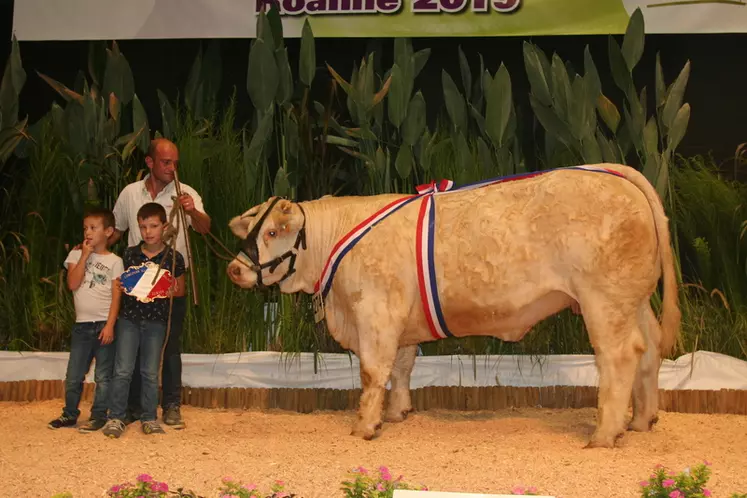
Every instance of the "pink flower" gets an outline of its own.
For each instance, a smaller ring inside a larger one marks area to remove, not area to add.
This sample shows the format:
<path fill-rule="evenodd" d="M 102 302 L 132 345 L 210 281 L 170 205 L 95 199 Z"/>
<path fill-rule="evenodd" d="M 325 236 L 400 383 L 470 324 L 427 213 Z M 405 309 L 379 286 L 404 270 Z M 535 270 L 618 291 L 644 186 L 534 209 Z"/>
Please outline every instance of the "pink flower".
<path fill-rule="evenodd" d="M 153 479 L 150 475 L 146 474 L 141 474 L 137 476 L 137 481 L 142 482 L 151 482 Z"/>
<path fill-rule="evenodd" d="M 658 469 L 662 469 L 665 467 L 661 464 L 657 464 L 654 468 L 658 470 Z"/>
<path fill-rule="evenodd" d="M 671 479 L 667 479 L 663 481 L 662 484 L 665 488 L 672 487 L 675 483 L 675 481 Z"/>
<path fill-rule="evenodd" d="M 227 476 L 222 478 L 222 482 L 225 484 L 227 484 L 233 481 L 233 478 L 229 476 Z"/>
<path fill-rule="evenodd" d="M 390 472 L 387 467 L 383 466 L 382 466 L 378 468 L 382 479 L 386 481 L 390 481 L 391 480 L 391 476 Z"/>
<path fill-rule="evenodd" d="M 703 488 L 702 493 L 703 491 L 703 496 L 707 498 L 712 496 L 712 495 L 709 489 Z"/>
<path fill-rule="evenodd" d="M 679 490 L 675 490 L 669 494 L 669 498 L 684 498 L 685 495 L 680 491 Z"/>
<path fill-rule="evenodd" d="M 277 486 L 284 486 L 284 481 L 280 480 L 276 480 L 275 482 Z"/>
<path fill-rule="evenodd" d="M 525 488 L 520 486 L 516 486 L 512 491 L 512 494 L 517 495 L 524 495 L 525 493 Z"/>
<path fill-rule="evenodd" d="M 256 484 L 252 484 L 248 485 L 243 485 L 242 488 L 248 491 L 252 491 L 256 489 L 257 488 Z"/>
<path fill-rule="evenodd" d="M 385 491 L 385 488 L 382 483 L 378 483 L 376 486 L 377 491 Z"/>
<path fill-rule="evenodd" d="M 639 484 L 642 487 L 647 487 L 649 485 L 649 481 L 640 481 Z"/>
<path fill-rule="evenodd" d="M 532 486 L 533 487 L 529 487 L 527 490 L 528 493 L 537 493 L 537 488 Z"/>
<path fill-rule="evenodd" d="M 358 472 L 365 475 L 366 474 L 368 474 L 368 470 L 362 466 L 360 466 L 356 469 L 354 469 L 354 472 Z"/>
<path fill-rule="evenodd" d="M 169 489 L 167 484 L 163 482 L 156 482 L 151 485 L 151 490 L 157 492 L 168 493 Z"/>
<path fill-rule="evenodd" d="M 713 464 L 707 460 L 704 460 L 704 465 L 709 466 L 710 466 Z"/>

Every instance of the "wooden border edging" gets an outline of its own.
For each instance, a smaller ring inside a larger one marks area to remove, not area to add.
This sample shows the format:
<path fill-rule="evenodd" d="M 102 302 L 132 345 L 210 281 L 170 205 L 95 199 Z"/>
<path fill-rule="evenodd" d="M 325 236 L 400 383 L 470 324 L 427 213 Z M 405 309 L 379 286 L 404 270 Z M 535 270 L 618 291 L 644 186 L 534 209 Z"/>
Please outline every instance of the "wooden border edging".
<path fill-rule="evenodd" d="M 435 409 L 470 411 L 484 410 L 491 411 L 509 408 L 541 407 L 555 409 L 597 407 L 597 387 L 558 386 L 550 387 L 519 387 L 493 386 L 488 387 L 425 387 L 412 390 L 412 403 L 416 411 Z M 182 404 L 206 408 L 249 409 L 277 409 L 305 413 L 321 410 L 357 410 L 361 389 L 342 390 L 334 389 L 195 388 L 182 387 Z M 722 389 L 717 391 L 699 390 L 659 390 L 659 408 L 668 412 L 747 415 L 747 390 Z M 30 402 L 64 398 L 64 380 L 31 381 L 0 382 L 0 401 Z M 83 401 L 93 401 L 94 383 L 84 383 Z"/>

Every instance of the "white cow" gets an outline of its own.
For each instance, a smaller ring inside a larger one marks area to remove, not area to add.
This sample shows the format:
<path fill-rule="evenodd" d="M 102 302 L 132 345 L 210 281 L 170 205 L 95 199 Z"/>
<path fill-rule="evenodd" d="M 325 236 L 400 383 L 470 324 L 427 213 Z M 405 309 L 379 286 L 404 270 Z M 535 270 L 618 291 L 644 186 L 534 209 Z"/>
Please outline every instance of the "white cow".
<path fill-rule="evenodd" d="M 360 360 L 362 395 L 352 434 L 371 440 L 381 426 L 386 382 L 391 379 L 392 389 L 384 420 L 401 422 L 412 409 L 409 384 L 418 344 L 447 336 L 490 335 L 505 341 L 519 341 L 538 321 L 579 303 L 599 368 L 599 423 L 587 447 L 611 447 L 624 434 L 628 403 L 633 394 L 633 416 L 628 429 L 647 432 L 657 420 L 659 359 L 669 354 L 678 338 L 681 318 L 668 222 L 660 198 L 645 177 L 633 168 L 613 163 L 585 168 L 608 168 L 618 175 L 575 169 L 551 170 L 540 175 L 484 187 L 417 197 L 398 194 L 352 197 L 326 197 L 308 202 L 295 203 L 274 197 L 232 219 L 229 225 L 244 249 L 227 267 L 229 278 L 243 289 L 278 284 L 282 293 L 328 291 L 323 303 L 329 332 L 345 348 L 352 350 Z M 404 199 L 411 199 L 364 234 L 351 249 L 347 243 L 361 233 L 360 224 L 383 208 Z M 660 327 L 649 302 L 663 274 L 662 322 Z M 348 248 L 342 259 L 333 257 Z"/>

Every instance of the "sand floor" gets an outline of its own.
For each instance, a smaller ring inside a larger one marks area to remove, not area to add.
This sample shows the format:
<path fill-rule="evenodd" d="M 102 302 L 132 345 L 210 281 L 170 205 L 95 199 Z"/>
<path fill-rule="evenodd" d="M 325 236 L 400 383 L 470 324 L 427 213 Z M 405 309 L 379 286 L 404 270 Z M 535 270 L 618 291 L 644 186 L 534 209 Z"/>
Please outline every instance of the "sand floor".
<path fill-rule="evenodd" d="M 728 497 L 734 492 L 747 492 L 747 417 L 735 415 L 703 415 L 664 413 L 652 434 L 627 433 L 620 448 L 583 450 L 597 417 L 594 409 L 569 410 L 525 409 L 484 412 L 429 411 L 413 414 L 403 424 L 385 424 L 381 438 L 367 442 L 349 435 L 355 412 L 321 412 L 310 414 L 182 408 L 187 428 L 181 431 L 167 430 L 167 435 L 145 436 L 134 423 L 120 440 L 111 440 L 98 433 L 84 435 L 73 429 L 48 430 L 46 423 L 58 415 L 62 405 L 60 400 L 28 403 L 0 403 L 0 474 L 4 478 L 2 497 L 49 497 L 56 492 L 69 491 L 76 497 L 100 497 L 110 485 L 132 479 L 145 472 L 173 487 L 186 486 L 206 497 L 216 497 L 221 478 L 229 476 L 266 487 L 277 478 L 285 481 L 288 490 L 302 497 L 342 497 L 339 486 L 349 470 L 361 465 L 373 470 L 385 464 L 395 477 L 402 474 L 406 483 L 423 484 L 438 491 L 508 494 L 516 486 L 534 486 L 544 494 L 566 497 L 639 497 L 638 482 L 648 477 L 653 466 L 660 463 L 678 471 L 708 459 L 713 471 L 709 486 L 715 497 Z M 89 404 L 84 402 L 82 419 L 88 417 Z"/>

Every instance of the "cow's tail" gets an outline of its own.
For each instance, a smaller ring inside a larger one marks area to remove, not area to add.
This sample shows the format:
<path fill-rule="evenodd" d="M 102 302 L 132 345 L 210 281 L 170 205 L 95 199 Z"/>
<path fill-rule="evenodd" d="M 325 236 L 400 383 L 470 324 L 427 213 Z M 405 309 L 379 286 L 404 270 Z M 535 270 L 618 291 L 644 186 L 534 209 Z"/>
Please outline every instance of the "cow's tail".
<path fill-rule="evenodd" d="M 652 210 L 658 240 L 659 256 L 663 279 L 663 288 L 661 321 L 662 335 L 660 345 L 660 354 L 662 358 L 671 354 L 679 338 L 681 323 L 681 314 L 678 297 L 678 288 L 673 251 L 670 239 L 669 221 L 665 213 L 661 199 L 655 189 L 643 174 L 631 167 L 619 165 L 609 165 L 609 167 L 623 174 L 625 178 L 637 187 L 645 196 Z"/>

